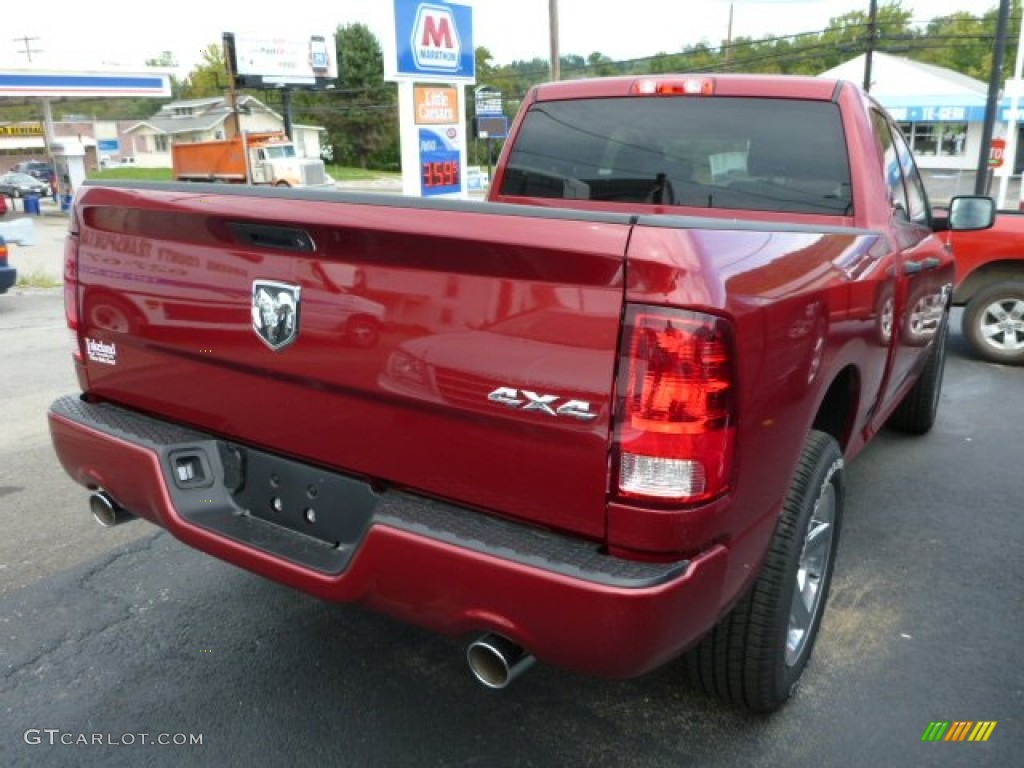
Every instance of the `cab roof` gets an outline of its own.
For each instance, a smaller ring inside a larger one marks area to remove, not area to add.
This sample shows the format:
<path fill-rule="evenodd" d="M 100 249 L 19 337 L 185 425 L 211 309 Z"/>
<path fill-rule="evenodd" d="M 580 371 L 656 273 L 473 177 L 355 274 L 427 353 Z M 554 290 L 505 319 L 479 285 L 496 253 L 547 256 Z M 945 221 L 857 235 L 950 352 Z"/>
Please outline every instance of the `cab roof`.
<path fill-rule="evenodd" d="M 810 76 L 700 73 L 696 74 L 677 74 L 630 76 L 573 80 L 553 82 L 536 86 L 534 94 L 537 101 L 595 98 L 622 97 L 636 95 L 634 88 L 638 83 L 662 83 L 669 84 L 691 82 L 710 83 L 710 96 L 785 98 L 828 101 L 837 97 L 840 87 L 853 84 L 838 80 Z"/>

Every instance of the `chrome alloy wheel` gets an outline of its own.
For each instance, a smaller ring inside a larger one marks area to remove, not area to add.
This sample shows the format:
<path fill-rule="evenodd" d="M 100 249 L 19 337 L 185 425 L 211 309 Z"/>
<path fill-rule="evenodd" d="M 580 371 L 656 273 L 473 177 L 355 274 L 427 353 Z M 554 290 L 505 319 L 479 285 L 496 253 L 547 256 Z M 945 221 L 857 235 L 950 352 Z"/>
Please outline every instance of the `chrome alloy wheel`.
<path fill-rule="evenodd" d="M 809 521 L 797 568 L 786 640 L 785 658 L 787 666 L 795 665 L 804 652 L 811 629 L 822 606 L 824 594 L 822 588 L 829 571 L 835 525 L 836 493 L 833 483 L 827 481 L 822 488 Z"/>
<path fill-rule="evenodd" d="M 1017 352 L 1024 349 L 1024 301 L 1013 297 L 1007 297 L 993 302 L 983 309 L 979 323 L 981 335 L 986 343 L 1001 352 Z"/>

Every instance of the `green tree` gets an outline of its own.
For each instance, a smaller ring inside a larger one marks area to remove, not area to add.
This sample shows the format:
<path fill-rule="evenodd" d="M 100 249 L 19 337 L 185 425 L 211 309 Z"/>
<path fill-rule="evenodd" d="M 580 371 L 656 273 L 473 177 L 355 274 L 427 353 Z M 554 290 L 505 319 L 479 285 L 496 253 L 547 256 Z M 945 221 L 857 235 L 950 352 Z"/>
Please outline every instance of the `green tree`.
<path fill-rule="evenodd" d="M 321 106 L 329 105 L 329 109 L 317 112 L 317 116 L 328 132 L 328 143 L 332 146 L 334 162 L 364 168 L 397 169 L 400 161 L 397 92 L 395 86 L 384 81 L 383 56 L 379 42 L 367 26 L 357 23 L 337 28 L 336 35 L 339 76 L 336 89 L 317 99 Z"/>
<path fill-rule="evenodd" d="M 229 80 L 222 50 L 218 44 L 210 44 L 202 53 L 201 61 L 189 74 L 182 85 L 181 92 L 181 98 L 192 99 L 223 95 L 229 86 Z"/>
<path fill-rule="evenodd" d="M 911 47 L 911 55 L 917 60 L 952 69 L 987 83 L 993 62 L 999 8 L 994 7 L 982 16 L 963 11 L 934 19 L 929 23 L 923 33 L 916 37 Z M 1021 0 L 1013 0 L 1010 13 L 1010 20 L 1003 66 L 1003 78 L 1012 77 L 1021 20 Z"/>
<path fill-rule="evenodd" d="M 178 67 L 178 61 L 175 55 L 172 51 L 163 51 L 155 57 L 145 60 L 145 66 L 165 69 L 174 69 Z M 170 78 L 171 93 L 172 101 L 182 97 L 184 83 L 171 73 Z M 152 104 L 149 109 L 152 110 Z"/>
<path fill-rule="evenodd" d="M 588 67 L 585 74 L 586 77 L 594 77 L 611 76 L 617 74 L 618 70 L 614 61 L 606 55 L 597 51 L 593 51 L 586 59 Z"/>

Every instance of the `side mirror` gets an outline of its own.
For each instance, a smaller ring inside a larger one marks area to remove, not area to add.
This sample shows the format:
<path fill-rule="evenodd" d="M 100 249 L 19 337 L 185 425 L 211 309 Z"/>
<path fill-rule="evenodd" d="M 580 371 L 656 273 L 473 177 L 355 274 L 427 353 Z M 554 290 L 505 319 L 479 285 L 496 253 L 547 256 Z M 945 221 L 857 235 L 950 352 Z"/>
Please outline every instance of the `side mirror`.
<path fill-rule="evenodd" d="M 993 225 L 996 213 L 996 203 L 991 197 L 981 196 L 956 196 L 949 202 L 948 229 L 955 231 L 970 231 L 988 229 Z"/>

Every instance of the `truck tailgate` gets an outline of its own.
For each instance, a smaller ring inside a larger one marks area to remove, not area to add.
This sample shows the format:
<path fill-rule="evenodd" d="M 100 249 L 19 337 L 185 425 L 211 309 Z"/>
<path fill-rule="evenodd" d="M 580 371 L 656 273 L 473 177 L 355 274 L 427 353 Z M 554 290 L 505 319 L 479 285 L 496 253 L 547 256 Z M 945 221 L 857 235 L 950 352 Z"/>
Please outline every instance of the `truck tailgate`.
<path fill-rule="evenodd" d="M 495 205 L 229 188 L 222 186 L 129 184 L 85 188 L 77 201 L 79 306 L 86 382 L 90 395 L 327 468 L 343 470 L 376 482 L 597 539 L 604 538 L 611 400 L 624 292 L 624 255 L 631 228 L 629 217 Z"/>

